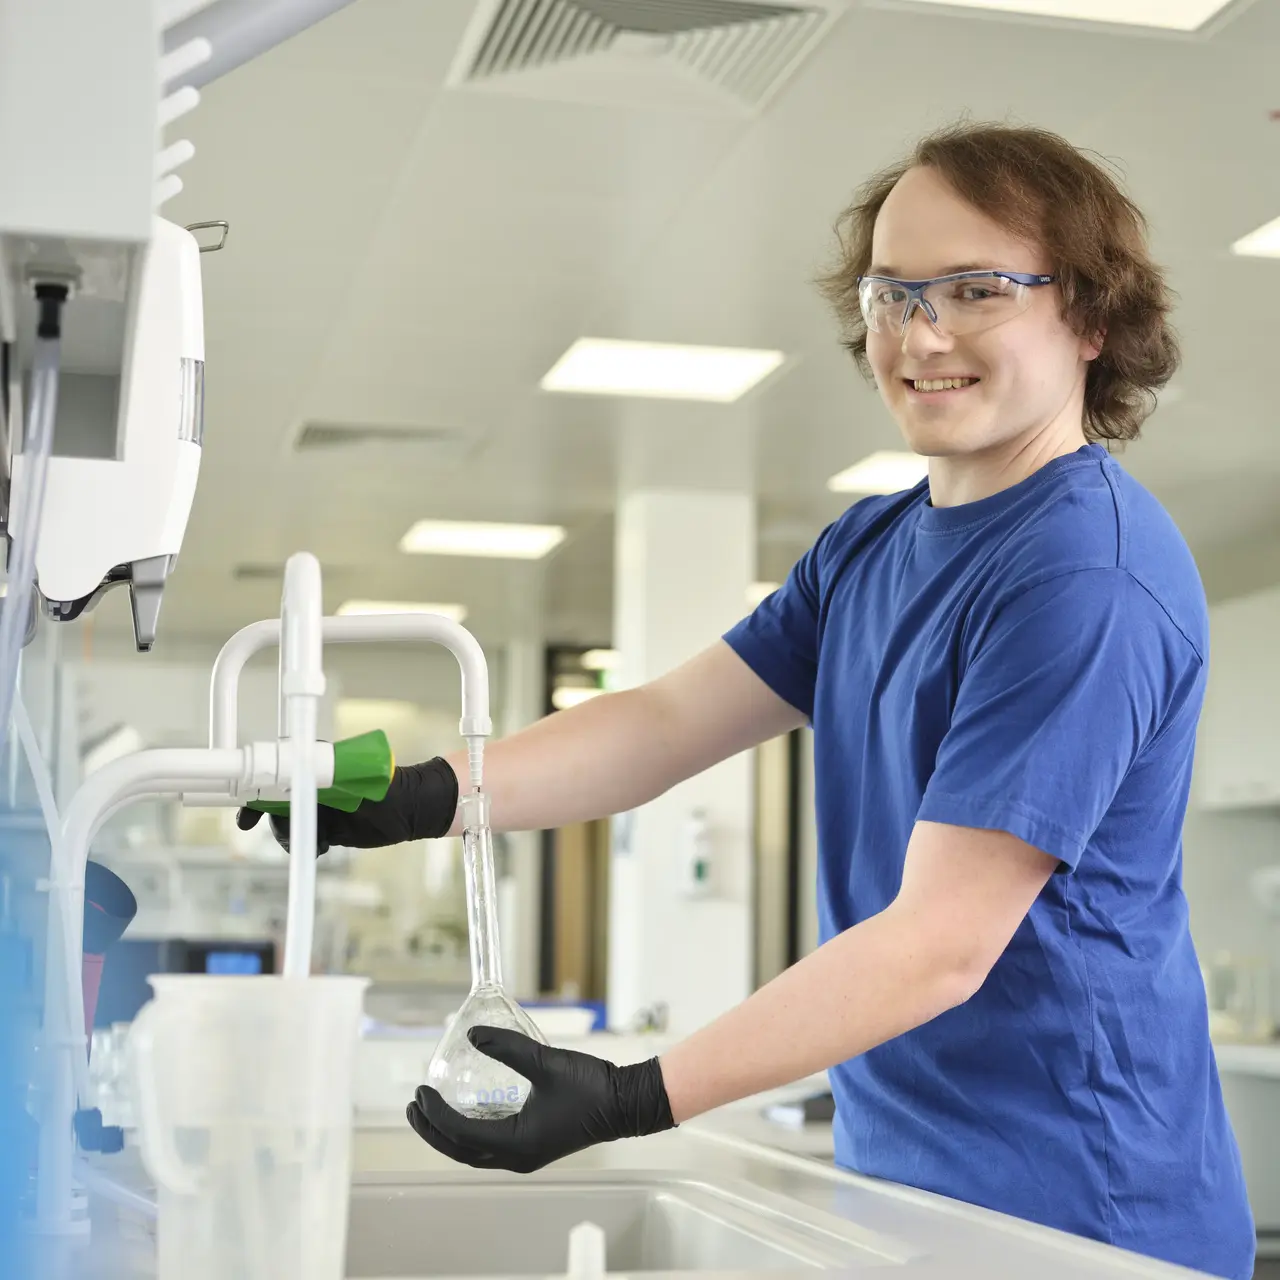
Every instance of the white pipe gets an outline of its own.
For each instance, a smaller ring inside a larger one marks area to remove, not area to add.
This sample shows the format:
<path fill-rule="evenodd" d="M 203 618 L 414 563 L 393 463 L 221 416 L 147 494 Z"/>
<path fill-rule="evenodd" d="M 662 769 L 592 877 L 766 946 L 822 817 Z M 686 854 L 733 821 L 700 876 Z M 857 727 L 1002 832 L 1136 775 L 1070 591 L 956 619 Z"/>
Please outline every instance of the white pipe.
<path fill-rule="evenodd" d="M 289 885 L 283 970 L 285 978 L 309 977 L 314 929 L 317 834 L 315 744 L 318 704 L 325 691 L 321 640 L 323 617 L 319 560 L 309 553 L 296 553 L 286 564 L 281 612 L 282 626 L 280 693 L 285 706 L 291 756 Z"/>
<path fill-rule="evenodd" d="M 185 76 L 183 82 L 200 86 L 222 76 L 343 8 L 351 0 L 220 0 L 216 3 L 198 3 L 194 0 L 169 0 L 163 11 L 166 49 L 197 36 L 206 37 L 214 50 L 211 59 L 194 74 Z"/>
<path fill-rule="evenodd" d="M 460 732 L 464 738 L 486 737 L 493 731 L 489 711 L 488 669 L 483 651 L 475 637 L 463 627 L 442 615 L 417 613 L 409 614 L 363 615 L 323 618 L 323 643 L 434 642 L 450 650 L 460 666 L 462 691 L 462 713 Z M 210 714 L 210 746 L 219 750 L 236 746 L 237 739 L 237 702 L 239 677 L 247 660 L 261 649 L 280 642 L 280 622 L 275 618 L 252 623 L 228 639 L 214 665 L 211 683 Z"/>
<path fill-rule="evenodd" d="M 180 194 L 184 189 L 183 180 L 174 174 L 169 174 L 156 183 L 153 193 L 153 205 L 157 209 Z"/>
<path fill-rule="evenodd" d="M 234 748 L 237 744 L 237 706 L 238 682 L 243 669 L 249 658 L 262 649 L 280 643 L 280 619 L 269 619 L 250 624 L 234 634 L 222 647 L 212 669 L 210 705 L 210 747 L 214 749 Z"/>
<path fill-rule="evenodd" d="M 215 0 L 161 0 L 158 10 L 158 24 L 163 31 L 187 19 L 201 10 L 208 7 Z"/>
<path fill-rule="evenodd" d="M 213 47 L 207 39 L 197 38 L 188 41 L 162 56 L 159 63 L 159 79 L 162 85 L 167 85 L 180 78 L 187 77 L 198 68 L 209 62 L 213 55 Z"/>
<path fill-rule="evenodd" d="M 32 374 L 31 412 L 21 452 L 15 445 L 13 451 L 23 457 L 22 485 L 11 487 L 4 605 L 0 612 L 0 726 L 8 733 L 14 695 L 18 686 L 20 662 L 30 611 L 37 607 L 32 595 L 36 572 L 35 548 L 40 534 L 50 456 L 52 452 L 59 390 L 60 337 L 37 337 Z"/>
<path fill-rule="evenodd" d="M 53 790 L 52 778 L 44 755 L 42 751 L 19 688 L 15 688 L 12 713 L 17 736 L 27 760 L 29 769 L 36 791 L 43 818 L 51 839 L 61 825 Z"/>
<path fill-rule="evenodd" d="M 145 1194 L 92 1165 L 82 1158 L 76 1161 L 75 1174 L 77 1181 L 88 1191 L 92 1192 L 106 1200 L 131 1210 L 154 1223 L 158 1216 L 157 1196 Z"/>
<path fill-rule="evenodd" d="M 125 797 L 145 792 L 168 791 L 205 781 L 240 782 L 247 773 L 247 752 L 242 750 L 216 751 L 201 749 L 163 749 L 140 752 L 109 763 L 86 779 L 71 801 L 54 845 L 51 863 L 51 892 L 61 904 L 65 938 L 66 977 L 70 984 L 62 989 L 71 997 L 69 1008 L 72 1012 L 84 1002 L 81 987 L 82 941 L 76 922 L 82 922 L 84 881 L 89 844 L 107 812 Z"/>
<path fill-rule="evenodd" d="M 200 92 L 192 86 L 185 86 L 161 100 L 158 118 L 158 124 L 160 128 L 166 127 L 196 108 L 200 102 Z"/>
<path fill-rule="evenodd" d="M 179 791 L 189 786 L 218 782 L 234 784 L 247 776 L 251 754 L 248 750 L 163 749 L 137 753 L 109 763 L 84 781 L 69 804 L 60 829 L 51 833 L 50 896 L 45 975 L 44 1044 L 49 1054 L 49 1083 L 41 1125 L 36 1225 L 43 1231 L 69 1234 L 79 1230 L 71 1215 L 71 1179 L 74 1148 L 73 1121 L 77 1092 L 88 1099 L 86 1038 L 83 1023 L 83 892 L 89 844 L 105 817 L 126 797 L 155 792 Z"/>
<path fill-rule="evenodd" d="M 245 749 L 251 752 L 251 772 L 254 779 L 265 780 L 255 785 L 232 787 L 222 793 L 184 791 L 180 799 L 185 807 L 201 808 L 234 807 L 245 805 L 257 800 L 288 801 L 290 797 L 289 781 L 292 776 L 292 754 L 289 740 L 286 736 L 280 740 L 247 744 Z M 316 787 L 320 791 L 333 785 L 335 752 L 332 742 L 315 741 L 313 756 Z"/>
<path fill-rule="evenodd" d="M 182 139 L 172 144 L 159 153 L 155 162 L 155 175 L 158 180 L 190 161 L 195 156 L 195 146 L 187 139 Z"/>

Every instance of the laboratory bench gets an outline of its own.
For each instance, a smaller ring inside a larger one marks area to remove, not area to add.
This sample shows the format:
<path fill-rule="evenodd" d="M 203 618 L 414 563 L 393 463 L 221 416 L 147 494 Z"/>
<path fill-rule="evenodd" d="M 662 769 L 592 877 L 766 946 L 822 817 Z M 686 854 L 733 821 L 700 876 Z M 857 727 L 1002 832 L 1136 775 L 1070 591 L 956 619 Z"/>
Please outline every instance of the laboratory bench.
<path fill-rule="evenodd" d="M 1262 1043 L 1249 1042 L 1216 1041 L 1214 1045 L 1215 1056 L 1221 1075 L 1247 1075 L 1280 1080 L 1280 1041 Z"/>
<path fill-rule="evenodd" d="M 1224 1098 L 1240 1148 L 1250 1200 L 1259 1234 L 1259 1257 L 1280 1259 L 1280 1153 L 1280 1042 L 1264 1043 L 1216 1042 L 1214 1047 Z"/>
<path fill-rule="evenodd" d="M 1140 1277 L 1169 1280 L 1191 1272 L 934 1195 L 837 1170 L 830 1160 L 830 1125 L 790 1129 L 764 1119 L 763 1107 L 802 1096 L 813 1082 L 715 1110 L 668 1133 L 593 1147 L 529 1177 L 479 1172 L 453 1164 L 418 1139 L 402 1118 L 367 1114 L 355 1129 L 348 1277 L 529 1276 L 565 1271 L 567 1229 L 585 1218 L 600 1224 L 609 1243 L 609 1271 L 692 1277 L 713 1271 L 719 1280 L 771 1271 L 776 1280 L 797 1279 L 821 1268 L 851 1275 L 869 1268 L 893 1267 L 902 1280 L 1026 1280 Z M 94 1225 L 92 1240 L 49 1245 L 44 1255 L 50 1280 L 150 1280 L 154 1275 L 154 1191 L 134 1147 L 82 1164 Z"/>
<path fill-rule="evenodd" d="M 1173 1277 L 1191 1272 L 920 1191 L 836 1169 L 830 1121 L 799 1122 L 798 1105 L 826 1090 L 825 1075 L 717 1109 L 666 1134 L 591 1148 L 528 1178 L 474 1171 L 452 1163 L 421 1141 L 408 1127 L 403 1113 L 434 1049 L 434 1035 L 365 1035 L 358 1055 L 348 1280 L 370 1277 L 520 1276 L 564 1272 L 568 1230 L 582 1220 L 596 1221 L 605 1230 L 610 1272 L 686 1275 L 715 1271 L 720 1280 L 769 1269 L 777 1280 L 825 1269 L 851 1274 L 869 1267 L 895 1267 L 905 1280 L 942 1276 L 1050 1280 L 1116 1276 Z M 95 1227 L 91 1243 L 48 1244 L 49 1280 L 153 1280 L 155 1192 L 132 1144 L 120 1155 L 93 1158 L 81 1166 Z M 1224 1045 L 1218 1049 L 1225 1088 L 1278 1085 L 1280 1048 Z M 668 1039 L 651 1033 L 550 1039 L 622 1064 L 664 1052 Z M 517 1256 L 502 1252 L 522 1222 L 531 1234 L 531 1245 Z M 496 1215 L 507 1225 L 501 1233 L 484 1226 L 467 1235 L 468 1222 L 491 1223 Z"/>

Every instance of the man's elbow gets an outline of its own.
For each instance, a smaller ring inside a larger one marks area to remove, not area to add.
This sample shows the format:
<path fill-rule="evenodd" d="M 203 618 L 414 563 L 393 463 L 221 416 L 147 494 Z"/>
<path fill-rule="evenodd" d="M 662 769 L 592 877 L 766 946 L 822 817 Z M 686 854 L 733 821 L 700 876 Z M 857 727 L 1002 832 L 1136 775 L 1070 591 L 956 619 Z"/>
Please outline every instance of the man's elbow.
<path fill-rule="evenodd" d="M 945 1001 L 945 1009 L 955 1008 L 965 1003 L 979 991 L 993 967 L 991 962 L 975 957 L 959 956 L 943 969 L 939 986 L 939 997 Z"/>
<path fill-rule="evenodd" d="M 960 1006 L 973 997 L 985 982 L 1000 953 L 971 936 L 955 937 L 949 928 L 932 932 L 929 945 L 924 950 L 929 970 L 929 984 L 933 991 L 938 1013 Z"/>

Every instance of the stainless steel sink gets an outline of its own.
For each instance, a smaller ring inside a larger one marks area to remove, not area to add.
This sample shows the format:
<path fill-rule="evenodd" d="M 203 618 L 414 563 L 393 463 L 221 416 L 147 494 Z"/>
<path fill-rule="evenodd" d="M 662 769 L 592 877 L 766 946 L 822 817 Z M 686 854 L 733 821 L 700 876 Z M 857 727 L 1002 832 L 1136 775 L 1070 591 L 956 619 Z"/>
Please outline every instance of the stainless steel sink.
<path fill-rule="evenodd" d="M 795 1206 L 755 1187 L 712 1184 L 678 1174 L 619 1173 L 515 1179 L 505 1175 L 399 1177 L 386 1175 L 357 1179 L 352 1191 L 347 1260 L 348 1280 L 550 1275 L 565 1272 L 569 1231 L 584 1220 L 598 1225 L 606 1237 L 606 1269 L 612 1273 L 735 1271 L 808 1274 L 813 1268 L 860 1268 L 904 1261 L 892 1244 L 838 1219 L 815 1213 L 797 1218 Z"/>

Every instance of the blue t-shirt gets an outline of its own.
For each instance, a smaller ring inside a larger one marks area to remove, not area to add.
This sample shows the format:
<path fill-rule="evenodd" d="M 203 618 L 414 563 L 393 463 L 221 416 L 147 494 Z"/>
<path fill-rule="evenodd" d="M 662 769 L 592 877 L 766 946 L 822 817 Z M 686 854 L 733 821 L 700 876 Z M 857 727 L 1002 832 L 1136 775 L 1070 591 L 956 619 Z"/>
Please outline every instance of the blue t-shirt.
<path fill-rule="evenodd" d="M 1222 1099 L 1181 876 L 1181 836 L 1207 661 L 1207 610 L 1195 563 L 1175 526 L 1154 498 L 1096 445 L 1088 445 L 994 496 L 950 509 L 930 506 L 928 486 L 859 502 L 824 531 L 781 588 L 725 638 L 772 690 L 811 718 L 814 733 L 819 850 L 819 914 L 823 941 L 886 909 L 899 891 L 909 836 L 917 819 L 1010 832 L 1058 859 L 1059 866 L 976 996 L 929 1022 L 831 1070 L 838 1164 L 1238 1280 L 1252 1273 L 1255 1237 L 1236 1144 Z"/>

